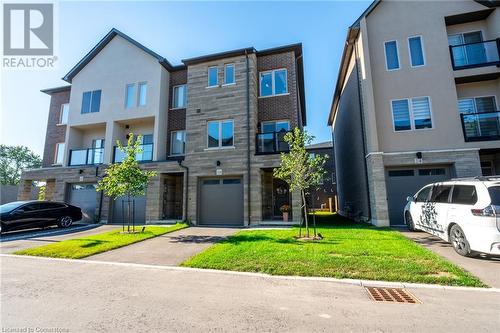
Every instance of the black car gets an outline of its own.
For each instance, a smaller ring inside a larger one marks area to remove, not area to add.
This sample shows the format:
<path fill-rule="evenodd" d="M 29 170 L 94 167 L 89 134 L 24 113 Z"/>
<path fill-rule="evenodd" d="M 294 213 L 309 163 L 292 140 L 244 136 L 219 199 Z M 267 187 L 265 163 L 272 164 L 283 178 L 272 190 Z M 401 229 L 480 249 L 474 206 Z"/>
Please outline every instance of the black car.
<path fill-rule="evenodd" d="M 80 208 L 63 202 L 41 201 L 18 201 L 0 205 L 0 232 L 23 229 L 34 228 L 39 228 L 54 225 L 64 228 L 71 226 L 74 221 L 78 221 L 82 219 L 82 213 Z"/>

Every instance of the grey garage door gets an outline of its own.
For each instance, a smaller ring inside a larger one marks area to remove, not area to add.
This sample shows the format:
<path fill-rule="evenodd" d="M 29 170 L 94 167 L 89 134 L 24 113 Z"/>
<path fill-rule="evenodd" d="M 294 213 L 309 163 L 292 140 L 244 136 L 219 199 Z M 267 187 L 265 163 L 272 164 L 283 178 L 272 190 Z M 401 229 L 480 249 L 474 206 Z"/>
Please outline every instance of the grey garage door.
<path fill-rule="evenodd" d="M 145 224 L 146 220 L 146 195 L 140 196 L 132 197 L 133 203 L 131 203 L 131 207 L 134 207 L 133 211 L 134 213 L 134 223 L 137 225 Z M 127 197 L 118 197 L 113 203 L 113 208 L 112 223 L 117 224 L 122 224 L 127 213 Z"/>
<path fill-rule="evenodd" d="M 95 215 L 97 204 L 97 195 L 96 186 L 98 186 L 95 183 L 91 184 L 70 184 L 69 203 L 75 206 L 80 207 L 82 211 L 83 217 L 82 221 L 91 223 L 95 222 Z"/>
<path fill-rule="evenodd" d="M 205 225 L 236 225 L 240 226 L 244 224 L 243 209 L 243 186 L 241 178 L 218 178 L 216 179 L 203 179 L 200 183 L 200 224 Z"/>
<path fill-rule="evenodd" d="M 403 209 L 406 204 L 406 198 L 415 194 L 419 189 L 428 184 L 431 183 L 443 181 L 450 179 L 450 170 L 449 166 L 434 166 L 430 167 L 396 168 L 386 169 L 386 179 L 388 206 L 390 223 L 392 225 L 404 225 Z"/>

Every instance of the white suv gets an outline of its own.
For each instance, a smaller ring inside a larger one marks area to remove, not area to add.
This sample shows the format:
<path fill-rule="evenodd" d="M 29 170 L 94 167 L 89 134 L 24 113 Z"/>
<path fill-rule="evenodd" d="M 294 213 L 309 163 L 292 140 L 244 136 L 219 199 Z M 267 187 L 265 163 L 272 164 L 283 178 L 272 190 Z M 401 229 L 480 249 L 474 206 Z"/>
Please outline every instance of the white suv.
<path fill-rule="evenodd" d="M 451 242 L 456 252 L 464 256 L 474 256 L 481 252 L 494 255 L 500 255 L 500 178 L 477 177 L 470 179 L 458 179 L 445 182 L 430 184 L 424 187 L 412 197 L 408 197 L 408 202 L 404 209 L 405 222 L 410 230 L 421 230 L 437 236 L 446 241 Z"/>

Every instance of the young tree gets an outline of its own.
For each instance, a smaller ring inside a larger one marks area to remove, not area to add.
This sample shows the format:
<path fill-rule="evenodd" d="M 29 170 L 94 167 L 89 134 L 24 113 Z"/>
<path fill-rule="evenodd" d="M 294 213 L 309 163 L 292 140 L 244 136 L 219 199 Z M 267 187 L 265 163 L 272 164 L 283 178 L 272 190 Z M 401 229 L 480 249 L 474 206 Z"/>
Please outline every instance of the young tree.
<path fill-rule="evenodd" d="M 307 152 L 305 147 L 311 143 L 314 137 L 303 131 L 298 128 L 293 128 L 295 129 L 284 136 L 284 140 L 289 144 L 290 149 L 288 153 L 281 153 L 281 158 L 280 167 L 274 169 L 274 177 L 281 179 L 288 183 L 291 192 L 299 191 L 301 195 L 302 206 L 304 213 L 306 232 L 306 237 L 310 238 L 307 211 L 307 204 L 305 194 L 308 189 L 315 186 L 318 186 L 322 178 L 326 172 L 323 167 L 328 157 L 327 155 L 317 155 L 313 156 Z M 299 238 L 301 235 L 299 230 Z"/>
<path fill-rule="evenodd" d="M 109 165 L 105 172 L 105 176 L 98 183 L 97 190 L 103 192 L 114 200 L 118 197 L 123 196 L 127 196 L 127 217 L 128 231 L 130 231 L 131 213 L 131 198 L 140 195 L 144 195 L 149 178 L 155 176 L 157 172 L 151 171 L 145 171 L 140 168 L 135 156 L 142 152 L 141 143 L 141 136 L 138 136 L 135 142 L 133 132 L 128 135 L 128 142 L 126 148 L 117 140 L 117 146 L 125 155 L 121 163 L 116 163 Z M 136 226 L 134 222 L 133 229 Z"/>
<path fill-rule="evenodd" d="M 42 164 L 41 158 L 27 147 L 23 146 L 8 146 L 2 144 L 0 147 L 0 185 L 17 185 L 20 180 L 22 169 L 31 168 L 40 168 Z"/>

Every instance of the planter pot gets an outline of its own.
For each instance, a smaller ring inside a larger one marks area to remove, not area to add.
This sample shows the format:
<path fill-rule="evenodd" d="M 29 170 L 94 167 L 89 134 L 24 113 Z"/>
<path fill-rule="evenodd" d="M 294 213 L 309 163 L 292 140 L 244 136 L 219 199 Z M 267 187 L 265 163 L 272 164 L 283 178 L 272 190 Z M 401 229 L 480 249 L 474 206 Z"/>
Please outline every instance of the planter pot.
<path fill-rule="evenodd" d="M 283 215 L 283 220 L 284 222 L 288 222 L 289 214 L 288 212 L 284 212 L 282 213 Z"/>

